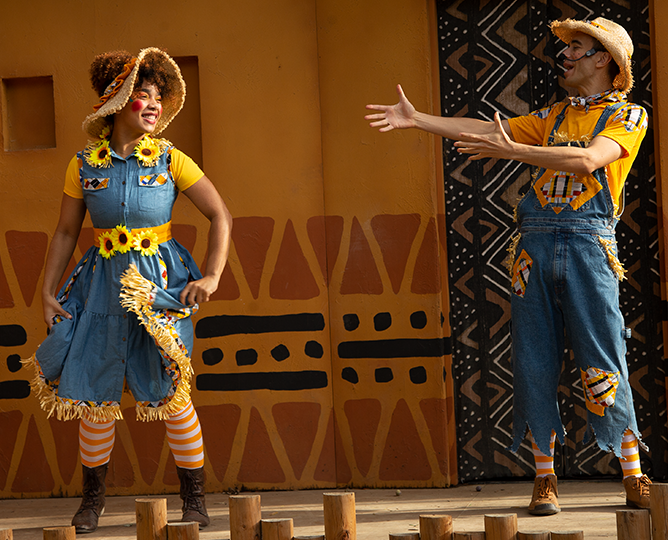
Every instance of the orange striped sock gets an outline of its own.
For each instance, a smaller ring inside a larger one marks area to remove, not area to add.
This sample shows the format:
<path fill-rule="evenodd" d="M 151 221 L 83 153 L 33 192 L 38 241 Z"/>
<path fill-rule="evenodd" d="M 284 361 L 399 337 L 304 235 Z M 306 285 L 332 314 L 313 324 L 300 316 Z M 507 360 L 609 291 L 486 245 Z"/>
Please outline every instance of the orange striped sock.
<path fill-rule="evenodd" d="M 631 477 L 638 477 L 642 476 L 639 454 L 639 446 L 637 438 L 629 428 L 624 433 L 622 441 L 622 452 L 623 460 L 621 457 L 619 460 L 622 470 L 624 479 Z"/>
<path fill-rule="evenodd" d="M 85 418 L 81 418 L 79 426 L 79 443 L 81 459 L 82 464 L 87 467 L 92 468 L 102 465 L 109 462 L 111 452 L 113 448 L 115 440 L 115 420 L 101 423 L 95 423 Z"/>
<path fill-rule="evenodd" d="M 532 434 L 530 436 L 536 469 L 536 477 L 543 477 L 550 474 L 554 474 L 554 448 L 556 435 L 554 430 L 551 435 L 550 444 L 550 456 L 546 455 L 541 452 L 535 443 Z"/>
<path fill-rule="evenodd" d="M 168 443 L 173 455 L 177 467 L 188 469 L 197 469 L 204 466 L 204 461 L 203 442 L 200 425 L 197 414 L 191 401 L 189 401 L 185 407 L 180 411 L 170 416 L 165 422 L 167 433 Z"/>

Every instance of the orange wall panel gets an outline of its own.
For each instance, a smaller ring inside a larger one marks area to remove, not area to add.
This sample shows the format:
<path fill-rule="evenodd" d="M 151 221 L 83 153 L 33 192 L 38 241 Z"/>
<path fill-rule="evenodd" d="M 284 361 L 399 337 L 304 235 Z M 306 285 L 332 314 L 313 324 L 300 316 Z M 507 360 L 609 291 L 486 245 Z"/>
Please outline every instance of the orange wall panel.
<path fill-rule="evenodd" d="M 229 263 L 216 295 L 198 312 L 192 361 L 196 374 L 193 397 L 203 428 L 208 490 L 405 486 L 446 486 L 456 481 L 447 299 L 442 180 L 438 174 L 439 148 L 432 137 L 417 133 L 378 134 L 363 119 L 365 103 L 395 101 L 394 86 L 399 81 L 420 109 L 437 111 L 434 4 L 425 0 L 366 2 L 322 0 L 287 0 L 226 3 L 198 0 L 185 4 L 168 0 L 148 13 L 134 3 L 122 1 L 117 7 L 71 0 L 56 3 L 38 0 L 28 6 L 4 5 L 0 26 L 0 79 L 52 78 L 55 147 L 12 151 L 7 145 L 7 92 L 0 93 L 0 228 L 0 432 L 7 435 L 0 445 L 0 498 L 78 494 L 82 485 L 74 423 L 47 419 L 30 393 L 19 359 L 30 357 L 45 335 L 40 298 L 45 249 L 57 222 L 65 169 L 72 155 L 86 144 L 80 125 L 96 100 L 86 74 L 94 54 L 120 48 L 135 52 L 146 46 L 161 46 L 182 63 L 188 89 L 186 109 L 164 135 L 194 155 L 222 195 L 235 219 Z M 131 396 L 125 396 L 108 478 L 109 494 L 176 492 L 178 483 L 161 422 L 143 426 L 133 418 Z M 185 198 L 179 198 L 173 215 L 174 235 L 205 265 L 208 223 Z M 86 251 L 93 237 L 87 218 L 70 266 Z"/>

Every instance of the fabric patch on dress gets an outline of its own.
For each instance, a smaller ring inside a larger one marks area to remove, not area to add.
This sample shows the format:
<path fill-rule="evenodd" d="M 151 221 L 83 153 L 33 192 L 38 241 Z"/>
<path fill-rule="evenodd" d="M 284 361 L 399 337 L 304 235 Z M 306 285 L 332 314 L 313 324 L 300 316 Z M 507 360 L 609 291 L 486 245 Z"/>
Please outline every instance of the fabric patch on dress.
<path fill-rule="evenodd" d="M 523 249 L 513 267 L 512 274 L 512 289 L 515 294 L 520 297 L 524 297 L 529 280 L 530 272 L 533 261 Z"/>
<path fill-rule="evenodd" d="M 585 371 L 581 369 L 581 375 L 585 397 L 586 405 L 590 411 L 599 416 L 604 416 L 605 408 L 614 406 L 616 393 L 619 382 L 620 373 L 605 371 L 594 367 L 590 367 Z"/>
<path fill-rule="evenodd" d="M 109 178 L 85 178 L 83 184 L 83 190 L 92 190 L 103 189 L 108 188 Z"/>
<path fill-rule="evenodd" d="M 158 174 L 154 175 L 139 176 L 139 186 L 149 187 L 163 185 L 167 182 L 167 177 L 162 174 Z"/>

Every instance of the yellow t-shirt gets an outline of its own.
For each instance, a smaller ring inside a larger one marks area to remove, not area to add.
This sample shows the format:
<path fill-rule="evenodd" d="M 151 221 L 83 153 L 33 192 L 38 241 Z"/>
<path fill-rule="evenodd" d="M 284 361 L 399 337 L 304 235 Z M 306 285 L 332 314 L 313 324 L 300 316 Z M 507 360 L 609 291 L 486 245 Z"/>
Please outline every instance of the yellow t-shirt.
<path fill-rule="evenodd" d="M 193 185 L 205 175 L 197 164 L 188 156 L 174 147 L 171 151 L 171 164 L 170 169 L 174 178 L 177 188 L 182 192 Z M 66 176 L 64 189 L 64 193 L 74 198 L 83 199 L 83 191 L 80 179 L 79 172 L 80 165 L 77 156 L 74 156 L 70 162 L 66 171 Z"/>
<path fill-rule="evenodd" d="M 648 118 L 645 109 L 638 105 L 626 102 L 607 122 L 605 128 L 597 135 L 606 137 L 618 143 L 624 151 L 622 157 L 606 166 L 606 170 L 609 187 L 613 201 L 619 205 L 624 183 L 639 150 L 640 145 L 647 131 Z M 547 146 L 550 133 L 558 115 L 563 109 L 565 101 L 553 105 L 536 111 L 528 115 L 509 119 L 510 128 L 515 141 L 523 144 Z M 590 136 L 604 108 L 620 98 L 621 94 L 613 93 L 612 98 L 595 101 L 590 104 L 588 110 L 582 105 L 569 105 L 563 122 L 557 131 L 561 140 L 577 141 Z M 556 171 L 546 170 L 541 178 L 550 178 Z"/>

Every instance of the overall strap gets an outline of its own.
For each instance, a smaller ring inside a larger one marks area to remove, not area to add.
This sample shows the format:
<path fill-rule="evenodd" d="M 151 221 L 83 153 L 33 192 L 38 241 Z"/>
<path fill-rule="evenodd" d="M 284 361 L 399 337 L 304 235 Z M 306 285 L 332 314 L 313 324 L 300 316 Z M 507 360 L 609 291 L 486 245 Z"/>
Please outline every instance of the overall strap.
<path fill-rule="evenodd" d="M 566 102 L 560 113 L 558 115 L 552 128 L 549 136 L 547 145 L 551 147 L 554 143 L 554 137 L 562 123 L 565 118 L 566 112 L 571 102 Z"/>
<path fill-rule="evenodd" d="M 592 133 L 592 140 L 601 132 L 605 129 L 608 120 L 621 108 L 628 104 L 628 102 L 618 102 L 607 106 L 601 114 Z M 612 201 L 609 184 L 605 180 L 607 177 L 605 170 L 605 166 L 594 171 L 594 175 L 598 179 L 607 198 Z M 619 218 L 625 209 L 625 193 L 624 186 L 622 186 L 621 195 L 622 203 L 616 217 Z M 614 207 L 610 207 L 611 218 L 615 217 Z"/>

